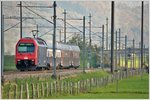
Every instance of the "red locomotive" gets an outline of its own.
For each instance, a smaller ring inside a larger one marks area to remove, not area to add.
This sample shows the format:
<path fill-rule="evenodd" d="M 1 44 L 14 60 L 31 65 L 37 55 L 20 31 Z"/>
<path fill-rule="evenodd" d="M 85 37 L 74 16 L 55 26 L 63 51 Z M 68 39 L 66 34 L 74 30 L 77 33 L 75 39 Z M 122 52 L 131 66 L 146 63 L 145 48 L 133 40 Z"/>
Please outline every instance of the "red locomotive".
<path fill-rule="evenodd" d="M 22 71 L 27 69 L 28 70 L 36 70 L 37 67 L 48 67 L 47 64 L 46 60 L 47 61 L 46 53 L 47 51 L 47 45 L 45 41 L 43 39 L 39 38 L 35 38 L 25 37 L 27 38 L 23 38 L 19 40 L 16 46 L 16 65 L 17 69 Z"/>
<path fill-rule="evenodd" d="M 47 45 L 47 44 L 43 39 L 39 38 L 36 38 L 27 37 L 20 39 L 16 45 L 16 68 L 21 71 L 28 70 L 33 70 L 42 69 L 40 68 L 48 69 L 53 68 L 52 59 L 52 45 Z M 56 46 L 56 62 L 57 68 L 78 68 L 80 64 L 80 58 L 79 56 L 80 50 L 78 46 L 65 44 L 59 43 L 57 43 Z"/>

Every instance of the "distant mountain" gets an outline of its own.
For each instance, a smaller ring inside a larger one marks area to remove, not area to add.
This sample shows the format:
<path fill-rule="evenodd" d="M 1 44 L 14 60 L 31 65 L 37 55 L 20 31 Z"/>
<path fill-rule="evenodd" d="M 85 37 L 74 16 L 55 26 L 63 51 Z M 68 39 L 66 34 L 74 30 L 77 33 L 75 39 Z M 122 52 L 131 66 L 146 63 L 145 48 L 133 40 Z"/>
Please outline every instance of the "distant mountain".
<path fill-rule="evenodd" d="M 119 16 L 118 14 L 119 18 L 118 19 L 120 27 L 121 27 L 123 35 L 127 34 L 127 35 L 129 39 L 130 40 L 134 38 L 137 43 L 140 42 L 141 38 L 141 6 L 137 6 L 133 8 L 127 7 L 127 4 L 126 7 L 120 5 L 119 7 L 118 5 L 118 10 Z M 144 42 L 147 47 L 149 44 L 149 4 L 145 4 L 144 7 Z"/>
<path fill-rule="evenodd" d="M 57 18 L 62 18 L 64 17 L 63 12 L 65 8 L 67 12 L 67 19 L 78 18 L 82 18 L 84 15 L 86 18 L 86 26 L 88 26 L 89 19 L 88 17 L 90 12 L 92 16 L 92 26 L 101 26 L 102 24 L 106 24 L 106 17 L 110 18 L 109 19 L 109 34 L 110 32 L 110 26 L 111 2 L 107 1 L 57 1 Z M 115 2 L 115 30 L 116 30 L 121 27 L 121 36 L 127 35 L 129 40 L 131 40 L 134 38 L 137 43 L 140 41 L 141 27 L 141 2 L 134 1 L 130 2 L 129 1 L 123 2 L 119 1 L 121 2 Z M 8 29 L 11 27 L 18 23 L 19 23 L 19 19 L 5 19 L 5 54 L 15 54 L 15 45 L 19 39 L 19 32 L 20 34 L 19 24 L 15 26 L 15 28 Z M 47 32 L 47 34 L 41 37 L 44 39 L 49 43 L 52 42 L 52 35 L 53 31 L 52 29 L 53 25 L 42 19 L 30 19 L 24 20 L 23 18 L 23 35 L 24 37 L 28 36 L 32 36 L 31 30 L 36 29 L 37 24 L 40 26 L 47 26 L 50 28 L 39 28 L 39 35 L 41 35 Z M 20 17 L 19 16 L 19 7 L 15 7 L 20 3 L 17 1 L 4 1 L 3 3 L 4 13 L 5 17 L 14 16 Z M 149 43 L 149 2 L 144 2 L 144 42 L 148 47 Z M 53 9 L 49 9 L 31 8 L 30 9 L 41 15 L 47 19 L 53 22 L 52 18 L 53 14 Z M 38 1 L 31 1 L 29 2 L 25 1 L 24 0 L 23 5 L 41 5 L 52 6 L 53 2 L 45 1 L 46 2 Z M 23 7 L 23 17 L 33 17 L 40 18 L 40 17 Z M 81 26 L 82 26 L 82 21 L 78 21 L 68 20 L 66 21 L 76 27 Z M 95 40 L 99 40 L 99 38 L 98 37 L 93 35 L 92 40 L 92 44 L 97 44 L 98 41 L 93 41 Z M 63 26 L 64 24 L 62 20 L 57 20 L 57 26 Z M 78 30 L 71 28 L 72 29 L 67 28 L 67 32 L 79 32 Z M 56 39 L 59 41 L 59 35 L 60 29 L 57 29 Z M 101 29 L 96 29 L 92 28 L 92 32 L 101 32 Z M 67 33 L 67 37 L 75 36 L 74 35 L 75 33 Z M 86 36 L 88 40 L 89 34 L 88 27 L 86 30 Z M 62 34 L 61 32 L 62 39 L 63 41 L 63 33 Z M 30 28 L 24 28 L 28 26 L 30 26 Z M 67 23 L 67 27 L 72 27 L 68 25 Z M 64 32 L 62 27 L 61 31 Z M 78 29 L 82 30 L 84 29 L 80 28 Z M 68 41 L 71 38 L 67 38 Z M 82 36 L 82 32 L 80 35 Z M 109 41 L 110 43 L 110 38 Z"/>

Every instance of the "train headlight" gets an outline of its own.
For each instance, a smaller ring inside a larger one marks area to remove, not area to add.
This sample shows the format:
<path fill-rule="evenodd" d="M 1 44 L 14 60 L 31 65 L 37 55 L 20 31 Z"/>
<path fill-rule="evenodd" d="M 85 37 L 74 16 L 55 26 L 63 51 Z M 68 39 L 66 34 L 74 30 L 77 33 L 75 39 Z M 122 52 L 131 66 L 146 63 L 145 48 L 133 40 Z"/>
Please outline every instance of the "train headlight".
<path fill-rule="evenodd" d="M 18 62 L 16 63 L 21 64 L 21 61 L 19 60 L 16 61 Z"/>
<path fill-rule="evenodd" d="M 32 60 L 31 62 L 32 66 L 34 64 L 34 60 Z"/>

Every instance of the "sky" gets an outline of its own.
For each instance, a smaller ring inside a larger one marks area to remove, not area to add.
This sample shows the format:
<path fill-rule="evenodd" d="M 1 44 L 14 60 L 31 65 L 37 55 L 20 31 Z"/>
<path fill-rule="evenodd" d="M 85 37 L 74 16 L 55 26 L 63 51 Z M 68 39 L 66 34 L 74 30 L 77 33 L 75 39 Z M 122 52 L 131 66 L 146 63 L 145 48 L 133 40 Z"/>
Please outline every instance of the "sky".
<path fill-rule="evenodd" d="M 110 42 L 110 26 L 111 2 L 109 1 L 57 1 L 57 11 L 57 18 L 63 18 L 64 16 L 63 11 L 64 13 L 64 9 L 66 9 L 67 15 L 67 19 L 79 19 L 83 18 L 84 15 L 86 19 L 86 26 L 89 26 L 89 14 L 91 14 L 92 26 L 93 27 L 101 27 L 103 24 L 106 25 L 106 17 L 108 17 L 109 27 L 109 44 Z M 137 43 L 140 41 L 140 27 L 141 19 L 140 21 L 141 13 L 141 2 L 137 1 L 116 1 L 115 4 L 115 31 L 121 28 L 121 35 L 123 36 L 127 35 L 129 40 L 131 40 L 134 38 Z M 53 25 L 42 19 L 28 19 L 23 22 L 23 26 L 32 26 L 32 28 L 23 28 L 23 37 L 30 36 L 32 37 L 32 33 L 31 31 L 36 28 L 37 24 L 40 26 L 47 26 L 50 28 L 39 28 L 39 35 L 41 35 L 45 33 L 47 33 L 48 34 L 42 36 L 42 38 L 46 40 L 49 44 L 52 40 L 53 28 L 52 30 Z M 15 45 L 19 39 L 19 24 L 14 28 L 13 28 L 5 32 L 5 41 L 6 52 L 10 51 L 8 49 L 9 45 L 11 45 L 15 48 Z M 15 6 L 20 3 L 15 1 L 7 2 L 5 1 L 3 5 L 4 13 L 5 16 L 18 16 L 19 18 L 19 8 Z M 144 38 L 144 42 L 148 47 L 149 43 L 149 14 L 146 12 L 150 13 L 146 7 L 144 17 L 145 18 L 144 23 L 144 31 L 145 33 Z M 30 8 L 34 11 L 49 20 L 52 21 L 53 11 L 53 9 L 47 8 L 49 9 L 42 8 L 44 9 L 36 8 Z M 37 5 L 50 6 L 54 3 L 53 2 L 45 1 L 36 2 L 30 1 L 31 2 L 25 1 L 24 0 L 23 5 Z M 67 22 L 82 31 L 82 27 L 79 27 L 83 24 L 82 20 L 67 20 Z M 5 19 L 5 30 L 9 28 L 17 23 L 19 23 L 19 19 L 17 20 L 9 19 Z M 74 33 L 67 33 L 67 40 L 72 39 L 68 37 L 70 37 L 79 34 L 82 38 L 82 33 L 79 33 L 79 31 L 75 29 L 71 28 L 67 28 L 67 32 L 76 32 Z M 23 16 L 33 17 L 40 18 L 40 17 L 34 14 L 30 11 L 25 8 L 23 8 Z M 61 31 L 61 38 L 63 41 L 63 28 L 58 28 L 57 29 L 56 38 L 58 42 L 59 40 L 60 29 Z M 96 36 L 92 35 L 92 41 L 93 45 L 96 44 L 100 45 L 99 44 L 99 40 L 101 40 Z M 92 28 L 92 34 L 96 34 L 101 35 L 101 31 L 103 31 L 99 28 Z M 61 26 L 63 27 L 64 24 L 62 20 L 57 20 L 57 26 Z M 86 39 L 88 43 L 88 39 L 89 35 L 89 30 L 90 29 L 86 28 Z M 149 8 L 149 2 L 145 2 L 143 3 L 147 6 L 144 6 Z M 67 24 L 67 27 L 71 27 L 71 26 Z"/>

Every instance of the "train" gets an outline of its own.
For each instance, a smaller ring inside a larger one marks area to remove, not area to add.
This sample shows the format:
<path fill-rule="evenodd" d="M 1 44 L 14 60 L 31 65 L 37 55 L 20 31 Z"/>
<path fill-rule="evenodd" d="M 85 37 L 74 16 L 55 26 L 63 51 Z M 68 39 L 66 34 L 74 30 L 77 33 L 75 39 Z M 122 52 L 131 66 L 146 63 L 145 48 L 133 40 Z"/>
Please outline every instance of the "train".
<path fill-rule="evenodd" d="M 15 56 L 15 60 L 16 68 L 21 71 L 30 70 L 34 70 L 43 69 L 48 70 L 53 69 L 54 64 L 53 63 L 53 45 L 51 44 L 47 44 L 43 39 L 38 37 L 36 38 L 28 37 L 24 37 L 19 40 L 16 45 Z M 73 68 L 77 69 L 80 65 L 80 50 L 79 46 L 75 45 L 60 43 L 57 42 L 56 45 L 56 51 L 55 55 L 56 63 L 56 67 L 57 69 L 61 69 L 65 68 L 66 69 Z"/>

